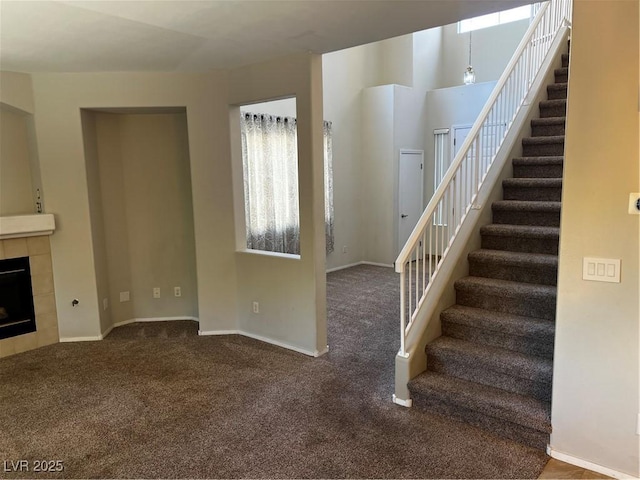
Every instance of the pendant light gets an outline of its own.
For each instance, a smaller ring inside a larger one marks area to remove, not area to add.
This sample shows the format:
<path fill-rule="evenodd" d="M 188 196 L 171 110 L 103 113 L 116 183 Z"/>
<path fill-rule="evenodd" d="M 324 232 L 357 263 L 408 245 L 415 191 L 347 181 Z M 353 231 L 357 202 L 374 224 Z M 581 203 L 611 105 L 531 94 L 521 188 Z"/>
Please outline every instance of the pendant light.
<path fill-rule="evenodd" d="M 472 37 L 472 33 L 470 30 L 469 35 L 469 61 L 468 66 L 465 71 L 463 75 L 463 80 L 464 84 L 468 85 L 470 84 L 474 84 L 476 79 L 474 70 L 471 63 L 471 59 Z"/>

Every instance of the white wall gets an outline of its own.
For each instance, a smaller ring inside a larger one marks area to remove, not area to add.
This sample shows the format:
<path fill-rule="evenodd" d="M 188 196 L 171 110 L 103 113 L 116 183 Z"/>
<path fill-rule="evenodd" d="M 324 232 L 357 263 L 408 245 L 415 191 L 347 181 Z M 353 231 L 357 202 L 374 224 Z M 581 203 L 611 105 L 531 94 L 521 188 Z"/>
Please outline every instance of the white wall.
<path fill-rule="evenodd" d="M 527 29 L 529 25 L 529 19 L 474 31 L 472 33 L 472 62 L 478 83 L 496 80 L 500 77 Z M 469 33 L 457 34 L 457 24 L 451 24 L 443 27 L 442 38 L 442 51 L 440 67 L 441 71 L 439 88 L 448 87 L 462 84 L 463 73 L 468 65 L 469 55 Z"/>
<path fill-rule="evenodd" d="M 636 477 L 640 476 L 640 438 L 636 433 L 639 405 L 639 343 L 640 310 L 638 302 L 640 287 L 639 272 L 640 216 L 627 214 L 628 193 L 640 191 L 638 101 L 638 17 L 638 1 L 581 1 L 574 3 L 565 159 L 558 287 L 551 446 L 556 451 Z M 621 259 L 621 284 L 582 281 L 582 258 L 586 256 Z"/>
<path fill-rule="evenodd" d="M 425 178 L 425 207 L 433 194 L 434 190 L 434 169 L 435 153 L 434 130 L 459 125 L 472 125 L 482 109 L 495 86 L 496 82 L 478 83 L 434 90 L 427 92 L 426 99 L 426 110 L 430 113 L 426 119 L 425 136 Z M 453 135 L 453 130 L 450 130 L 449 141 Z"/>
<path fill-rule="evenodd" d="M 277 100 L 266 102 L 261 102 L 254 104 L 244 105 L 240 107 L 240 111 L 242 112 L 261 113 L 280 116 L 296 117 L 296 103 L 295 98 L 289 98 L 285 99 Z"/>
<path fill-rule="evenodd" d="M 32 180 L 27 119 L 28 114 L 5 105 L 0 105 L 0 216 L 27 214 L 35 214 L 35 202 L 32 187 Z"/>

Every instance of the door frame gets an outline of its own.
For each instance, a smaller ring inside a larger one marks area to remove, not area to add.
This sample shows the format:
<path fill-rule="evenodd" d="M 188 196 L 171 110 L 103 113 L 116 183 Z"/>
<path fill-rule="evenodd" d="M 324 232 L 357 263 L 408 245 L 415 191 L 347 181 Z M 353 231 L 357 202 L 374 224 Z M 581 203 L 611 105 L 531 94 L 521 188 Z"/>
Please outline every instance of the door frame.
<path fill-rule="evenodd" d="M 425 171 L 424 150 L 418 149 L 400 148 L 397 158 L 398 165 L 397 172 L 397 176 L 395 188 L 396 192 L 396 212 L 394 225 L 395 227 L 395 255 L 398 255 L 404 245 L 400 243 L 400 216 L 402 213 L 400 210 L 400 192 L 401 188 L 400 183 L 400 168 L 401 158 L 403 154 L 417 154 L 421 156 L 422 172 L 420 186 L 420 200 L 423 212 L 425 207 L 424 198 L 424 181 Z"/>

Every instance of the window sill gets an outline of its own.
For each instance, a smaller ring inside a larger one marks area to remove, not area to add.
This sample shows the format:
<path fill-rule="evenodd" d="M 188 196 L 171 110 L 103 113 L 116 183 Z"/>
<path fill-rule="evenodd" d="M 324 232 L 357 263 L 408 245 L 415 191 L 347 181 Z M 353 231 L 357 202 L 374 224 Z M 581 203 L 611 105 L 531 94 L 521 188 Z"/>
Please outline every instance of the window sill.
<path fill-rule="evenodd" d="M 241 254 L 256 255 L 266 257 L 271 257 L 284 259 L 295 260 L 300 260 L 301 256 L 299 255 L 276 252 L 257 250 L 247 249 L 242 250 L 238 250 L 237 253 Z"/>

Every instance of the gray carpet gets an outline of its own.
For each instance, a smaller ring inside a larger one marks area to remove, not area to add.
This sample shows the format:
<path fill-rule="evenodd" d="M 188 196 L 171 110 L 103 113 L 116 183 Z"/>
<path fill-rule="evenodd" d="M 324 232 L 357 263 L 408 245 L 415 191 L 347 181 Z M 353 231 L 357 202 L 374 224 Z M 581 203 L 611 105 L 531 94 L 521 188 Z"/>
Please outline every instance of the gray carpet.
<path fill-rule="evenodd" d="M 390 268 L 360 266 L 328 275 L 329 354 L 316 359 L 240 336 L 198 337 L 195 321 L 133 324 L 115 329 L 105 341 L 54 345 L 0 360 L 0 460 L 38 459 L 63 460 L 66 478 L 537 478 L 548 458 L 542 452 L 499 438 L 468 425 L 392 404 L 394 357 L 398 348 L 398 278 Z M 0 477 L 44 478 L 57 476 L 31 472 L 11 473 L 0 470 Z"/>

